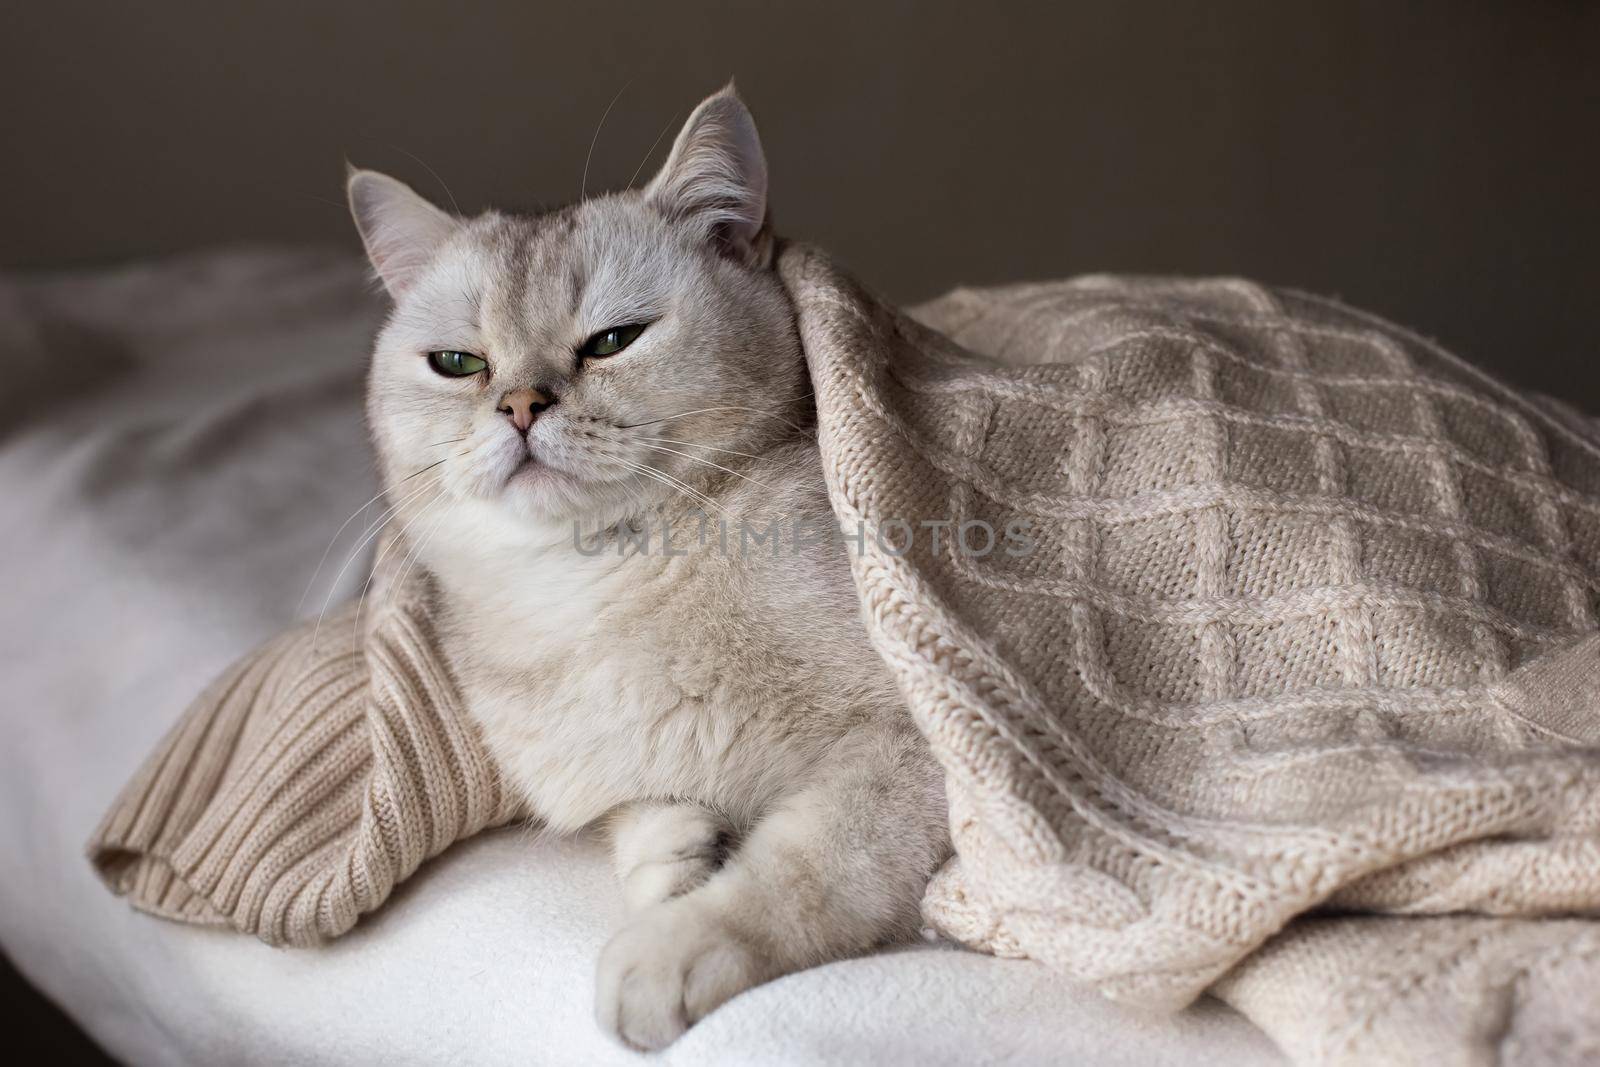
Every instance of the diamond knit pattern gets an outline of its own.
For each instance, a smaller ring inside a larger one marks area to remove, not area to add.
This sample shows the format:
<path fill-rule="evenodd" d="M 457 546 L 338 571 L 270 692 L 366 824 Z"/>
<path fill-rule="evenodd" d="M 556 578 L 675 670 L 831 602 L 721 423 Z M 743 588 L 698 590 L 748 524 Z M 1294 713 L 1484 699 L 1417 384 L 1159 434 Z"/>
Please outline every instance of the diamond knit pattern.
<path fill-rule="evenodd" d="M 1404 330 L 1327 301 L 1235 280 L 1099 278 L 953 293 L 907 316 L 872 297 L 818 254 L 791 247 L 781 264 L 799 308 L 834 506 L 847 525 L 969 524 L 974 537 L 867 542 L 854 564 L 868 624 L 947 772 L 957 858 L 933 883 L 923 911 L 940 931 L 988 950 L 1034 957 L 1121 1000 L 1177 1007 L 1249 958 L 1223 990 L 1307 1063 L 1416 1052 L 1445 1032 L 1465 1057 L 1492 1036 L 1450 1023 L 1534 989 L 1527 968 L 1586 967 L 1600 989 L 1596 924 L 1538 920 L 1600 909 L 1600 649 L 1595 610 L 1600 558 L 1600 440 L 1590 422 L 1557 405 L 1524 397 Z M 1460 914 L 1451 939 L 1408 936 L 1411 998 L 1373 996 L 1400 932 L 1373 919 L 1319 927 L 1314 949 L 1253 953 L 1300 914 L 1322 907 L 1393 915 Z M 1033 532 L 1031 552 L 985 551 L 984 531 L 1020 522 Z M 1563 1001 L 1558 1014 L 1600 1039 L 1598 1014 Z"/>

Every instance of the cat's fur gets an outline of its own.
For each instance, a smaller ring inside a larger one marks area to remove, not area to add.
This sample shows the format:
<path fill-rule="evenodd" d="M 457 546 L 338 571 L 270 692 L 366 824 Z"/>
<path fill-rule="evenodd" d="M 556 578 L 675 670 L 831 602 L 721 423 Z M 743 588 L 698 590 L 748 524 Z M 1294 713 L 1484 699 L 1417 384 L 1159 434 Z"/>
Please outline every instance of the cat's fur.
<path fill-rule="evenodd" d="M 684 126 L 663 169 L 646 189 L 598 197 L 535 218 L 489 213 L 463 220 L 433 207 L 399 182 L 367 171 L 350 176 L 350 203 L 374 265 L 395 303 L 372 356 L 368 413 L 390 502 L 441 597 L 443 648 L 490 749 L 538 818 L 557 830 L 607 825 L 630 916 L 599 960 L 596 1012 L 601 1025 L 636 1047 L 659 1048 L 729 997 L 780 974 L 862 951 L 915 931 L 924 883 L 949 850 L 941 776 L 862 627 L 843 542 L 827 538 L 740 547 L 740 529 L 835 528 L 823 484 L 806 375 L 792 309 L 775 272 L 766 201 L 766 167 L 753 122 L 731 87 L 705 100 Z M 612 326 L 649 322 L 633 345 L 605 359 L 575 356 L 585 339 Z M 487 359 L 487 371 L 449 379 L 429 367 L 427 352 L 462 351 Z M 625 534 L 645 522 L 654 533 L 647 553 Z M 512 416 L 544 402 L 524 435 Z M 677 531 L 674 555 L 661 550 L 662 523 Z"/>

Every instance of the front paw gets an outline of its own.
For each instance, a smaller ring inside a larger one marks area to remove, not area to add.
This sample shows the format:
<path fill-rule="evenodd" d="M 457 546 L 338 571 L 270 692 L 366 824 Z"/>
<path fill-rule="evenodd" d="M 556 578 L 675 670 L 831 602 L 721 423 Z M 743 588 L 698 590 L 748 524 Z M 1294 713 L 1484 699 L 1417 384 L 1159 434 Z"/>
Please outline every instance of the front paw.
<path fill-rule="evenodd" d="M 614 858 L 621 880 L 626 911 L 630 917 L 652 906 L 687 893 L 704 883 L 723 864 L 733 832 L 724 818 L 697 804 L 640 802 L 621 811 L 615 825 Z"/>
<path fill-rule="evenodd" d="M 721 865 L 726 854 L 729 836 L 724 823 L 710 812 L 682 807 L 672 813 L 672 819 L 657 819 L 640 827 L 651 832 L 651 852 L 639 857 L 623 879 L 623 895 L 627 914 L 632 917 L 657 904 L 685 894 L 703 884 Z"/>
<path fill-rule="evenodd" d="M 597 975 L 596 1017 L 601 1028 L 630 1046 L 647 1051 L 665 1047 L 712 1010 L 739 993 L 775 976 L 775 965 L 693 896 L 658 904 L 640 913 L 615 935 L 601 954 Z"/>

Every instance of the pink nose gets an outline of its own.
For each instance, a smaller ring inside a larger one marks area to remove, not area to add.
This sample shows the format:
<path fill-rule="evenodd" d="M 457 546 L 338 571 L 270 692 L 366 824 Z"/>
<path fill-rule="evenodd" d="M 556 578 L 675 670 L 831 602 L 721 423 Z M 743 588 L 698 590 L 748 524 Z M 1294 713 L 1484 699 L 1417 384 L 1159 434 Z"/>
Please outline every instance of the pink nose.
<path fill-rule="evenodd" d="M 549 407 L 554 401 L 536 389 L 520 388 L 508 391 L 502 396 L 497 410 L 509 417 L 519 432 L 526 432 L 540 412 Z"/>

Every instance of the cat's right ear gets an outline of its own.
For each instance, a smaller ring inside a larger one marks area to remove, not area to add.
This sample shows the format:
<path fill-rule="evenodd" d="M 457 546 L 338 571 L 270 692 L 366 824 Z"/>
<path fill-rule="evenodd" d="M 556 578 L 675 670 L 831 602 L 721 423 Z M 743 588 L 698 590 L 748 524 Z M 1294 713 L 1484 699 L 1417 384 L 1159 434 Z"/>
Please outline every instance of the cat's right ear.
<path fill-rule="evenodd" d="M 347 181 L 347 195 L 351 211 L 372 265 L 392 297 L 399 298 L 440 246 L 460 225 L 459 220 L 433 205 L 401 181 L 377 172 L 351 167 Z"/>
<path fill-rule="evenodd" d="M 731 83 L 704 100 L 691 115 L 677 137 L 665 164 L 648 186 L 644 194 L 670 217 L 695 227 L 705 239 L 751 265 L 765 265 L 772 248 L 767 205 L 768 184 L 767 165 L 753 118 Z"/>

